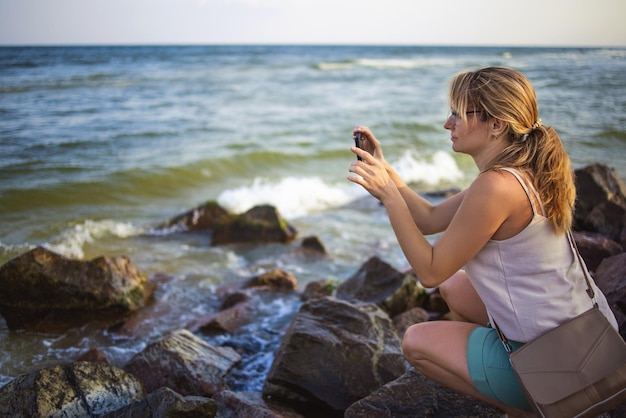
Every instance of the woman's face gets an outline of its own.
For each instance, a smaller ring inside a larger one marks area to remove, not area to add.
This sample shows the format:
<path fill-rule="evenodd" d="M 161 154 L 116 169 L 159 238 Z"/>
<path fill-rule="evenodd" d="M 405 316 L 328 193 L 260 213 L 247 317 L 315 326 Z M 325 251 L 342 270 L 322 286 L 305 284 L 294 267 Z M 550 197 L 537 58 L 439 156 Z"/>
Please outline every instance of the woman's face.
<path fill-rule="evenodd" d="M 450 131 L 450 138 L 452 142 L 452 147 L 455 152 L 462 152 L 473 156 L 476 155 L 488 144 L 490 137 L 489 125 L 487 121 L 481 121 L 481 111 L 476 109 L 471 105 L 466 112 L 466 121 L 464 121 L 456 110 L 452 109 L 450 114 L 445 123 L 444 128 Z"/>

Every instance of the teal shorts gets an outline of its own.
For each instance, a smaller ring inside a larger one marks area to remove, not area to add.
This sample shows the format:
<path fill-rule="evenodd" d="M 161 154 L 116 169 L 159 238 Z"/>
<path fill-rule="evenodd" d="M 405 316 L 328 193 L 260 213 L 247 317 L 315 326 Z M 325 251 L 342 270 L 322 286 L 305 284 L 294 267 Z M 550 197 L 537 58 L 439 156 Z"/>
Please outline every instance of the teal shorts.
<path fill-rule="evenodd" d="M 527 410 L 531 409 L 520 386 L 510 362 L 509 357 L 494 328 L 478 327 L 472 331 L 468 339 L 467 354 L 469 373 L 475 388 L 483 395 L 515 408 Z M 515 350 L 524 344 L 509 340 L 510 347 Z"/>

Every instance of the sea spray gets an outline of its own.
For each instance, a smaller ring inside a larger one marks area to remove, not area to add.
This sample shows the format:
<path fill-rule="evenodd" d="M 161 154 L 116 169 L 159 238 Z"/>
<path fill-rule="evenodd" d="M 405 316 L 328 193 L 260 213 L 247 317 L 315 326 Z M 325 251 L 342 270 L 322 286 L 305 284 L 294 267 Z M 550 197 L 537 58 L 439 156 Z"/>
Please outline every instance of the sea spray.
<path fill-rule="evenodd" d="M 97 221 L 88 219 L 72 226 L 63 232 L 59 238 L 50 243 L 44 244 L 50 250 L 67 257 L 81 259 L 84 257 L 84 246 L 95 241 L 108 237 L 126 238 L 140 234 L 144 230 L 129 223 L 112 220 L 103 220 Z"/>

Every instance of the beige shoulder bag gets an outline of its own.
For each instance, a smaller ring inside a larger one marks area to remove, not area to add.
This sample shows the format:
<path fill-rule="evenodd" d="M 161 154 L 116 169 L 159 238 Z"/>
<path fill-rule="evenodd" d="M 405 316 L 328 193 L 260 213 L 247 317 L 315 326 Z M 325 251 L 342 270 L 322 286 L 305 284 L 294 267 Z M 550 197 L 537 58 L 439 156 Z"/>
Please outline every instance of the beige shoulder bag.
<path fill-rule="evenodd" d="M 612 410 L 626 401 L 626 344 L 594 303 L 593 308 L 566 322 L 512 352 L 507 339 L 494 322 L 495 327 L 510 357 L 511 363 L 531 405 L 539 416 L 548 418 L 595 417 L 603 412 Z M 593 301 L 594 295 L 586 267 L 578 251 L 572 233 L 568 232 L 568 238 L 585 274 L 588 295 Z"/>

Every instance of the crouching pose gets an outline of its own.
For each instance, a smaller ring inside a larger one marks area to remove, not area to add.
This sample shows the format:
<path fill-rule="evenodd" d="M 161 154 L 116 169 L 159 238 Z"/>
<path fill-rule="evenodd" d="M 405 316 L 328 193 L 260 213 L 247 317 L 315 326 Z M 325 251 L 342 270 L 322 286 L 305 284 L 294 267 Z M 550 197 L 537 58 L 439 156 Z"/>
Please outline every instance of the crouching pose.
<path fill-rule="evenodd" d="M 501 67 L 491 67 L 457 74 L 451 81 L 449 93 L 450 114 L 443 127 L 449 131 L 453 150 L 471 155 L 480 173 L 467 189 L 435 206 L 410 190 L 384 158 L 381 144 L 367 127 L 357 127 L 354 132 L 361 134 L 361 147 L 351 149 L 360 159 L 351 164 L 348 179 L 362 186 L 384 205 L 401 249 L 423 285 L 439 288 L 451 311 L 451 321 L 431 321 L 413 325 L 405 333 L 402 348 L 409 362 L 426 375 L 453 389 L 491 403 L 512 416 L 524 416 L 530 409 L 493 325 L 494 320 L 515 349 L 593 306 L 587 294 L 583 268 L 578 261 L 568 236 L 572 221 L 575 190 L 570 160 L 555 129 L 542 124 L 534 90 L 528 79 L 518 71 Z M 601 291 L 592 283 L 600 309 L 617 330 L 617 323 Z M 443 232 L 433 245 L 426 239 L 425 235 Z"/>

